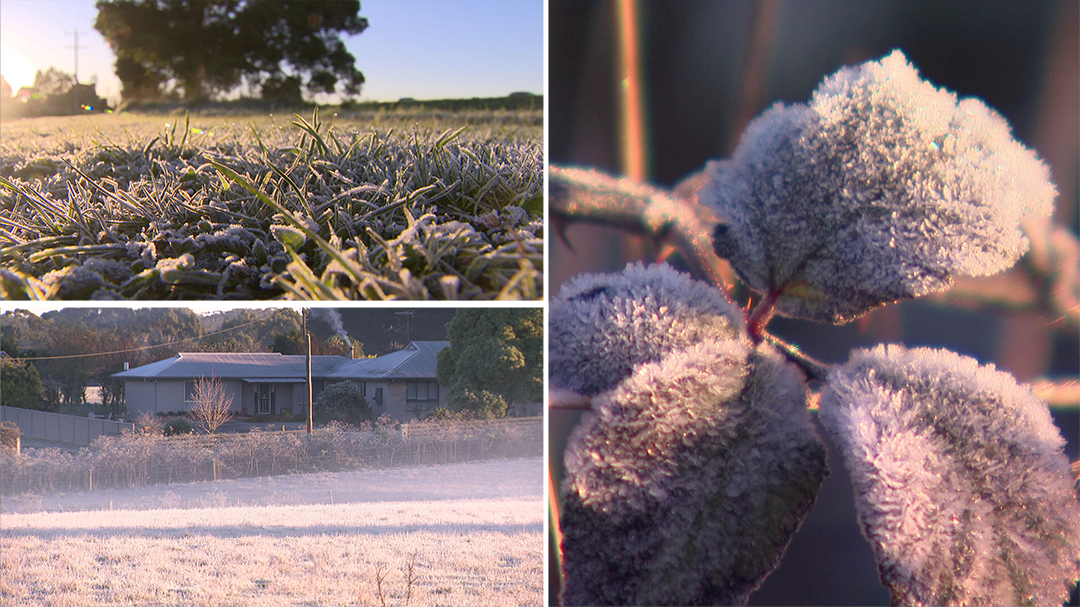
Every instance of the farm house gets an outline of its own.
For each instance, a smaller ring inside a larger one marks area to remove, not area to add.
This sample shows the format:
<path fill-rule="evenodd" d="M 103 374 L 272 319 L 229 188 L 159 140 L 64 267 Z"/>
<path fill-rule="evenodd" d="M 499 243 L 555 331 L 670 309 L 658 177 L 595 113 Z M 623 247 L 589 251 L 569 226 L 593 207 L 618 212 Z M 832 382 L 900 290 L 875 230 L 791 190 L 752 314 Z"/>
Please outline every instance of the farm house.
<path fill-rule="evenodd" d="M 306 410 L 306 357 L 302 355 L 283 355 L 279 353 L 180 353 L 173 357 L 112 375 L 125 381 L 125 400 L 130 416 L 184 411 L 190 408 L 196 379 L 213 377 L 221 380 L 232 399 L 232 410 L 239 415 L 279 415 L 285 413 L 300 415 Z M 340 356 L 312 356 L 312 394 L 315 399 L 328 385 L 345 381 L 352 382 L 366 398 L 376 417 L 386 414 L 401 421 L 407 421 L 445 404 L 445 393 L 436 380 L 436 354 L 450 343 L 446 341 L 412 341 L 404 349 L 371 359 L 352 359 Z"/>

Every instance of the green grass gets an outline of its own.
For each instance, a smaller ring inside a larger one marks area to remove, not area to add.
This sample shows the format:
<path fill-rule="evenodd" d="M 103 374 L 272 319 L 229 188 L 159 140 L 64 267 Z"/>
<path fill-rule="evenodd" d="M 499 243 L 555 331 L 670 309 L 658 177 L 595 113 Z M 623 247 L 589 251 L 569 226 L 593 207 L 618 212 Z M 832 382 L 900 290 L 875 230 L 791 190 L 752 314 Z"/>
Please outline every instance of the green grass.
<path fill-rule="evenodd" d="M 21 120 L 0 125 L 0 298 L 11 299 L 534 299 L 542 298 L 543 224 L 542 114 L 538 112 L 413 110 L 359 111 L 328 116 L 143 116 L 123 114 Z"/>

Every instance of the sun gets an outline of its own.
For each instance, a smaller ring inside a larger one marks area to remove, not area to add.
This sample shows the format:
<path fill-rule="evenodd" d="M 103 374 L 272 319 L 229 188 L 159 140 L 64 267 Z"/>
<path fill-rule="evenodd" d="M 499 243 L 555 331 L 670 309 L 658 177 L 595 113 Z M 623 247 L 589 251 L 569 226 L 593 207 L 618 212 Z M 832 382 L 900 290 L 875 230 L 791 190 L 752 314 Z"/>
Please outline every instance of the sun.
<path fill-rule="evenodd" d="M 35 71 L 29 62 L 11 48 L 0 43 L 0 73 L 10 85 L 13 93 L 18 91 L 20 87 L 32 85 L 34 81 Z"/>

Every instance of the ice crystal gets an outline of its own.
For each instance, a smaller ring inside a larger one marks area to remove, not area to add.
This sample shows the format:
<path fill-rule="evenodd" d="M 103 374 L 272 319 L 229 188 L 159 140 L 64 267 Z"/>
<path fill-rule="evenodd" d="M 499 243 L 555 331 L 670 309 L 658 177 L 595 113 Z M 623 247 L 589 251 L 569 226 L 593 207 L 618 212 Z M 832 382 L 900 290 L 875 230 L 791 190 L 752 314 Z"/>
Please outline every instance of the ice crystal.
<path fill-rule="evenodd" d="M 956 275 L 985 276 L 1010 267 L 1029 247 L 1019 224 L 1024 216 L 1049 216 L 1056 193 L 1045 164 L 1013 138 L 1006 120 L 975 98 L 962 99 L 923 80 L 899 50 L 882 59 L 843 69 L 823 81 L 808 104 L 777 104 L 750 124 L 731 160 L 713 163 L 706 170 L 712 179 L 700 192 L 700 200 L 713 206 L 722 219 L 713 236 L 717 253 L 728 260 L 753 290 L 780 294 L 777 306 L 779 313 L 820 321 L 846 322 L 881 304 L 947 289 Z"/>
<path fill-rule="evenodd" d="M 855 352 L 847 364 L 831 373 L 821 400 L 821 420 L 837 439 L 853 481 L 857 514 L 864 533 L 875 552 L 883 582 L 891 589 L 895 603 L 908 605 L 973 604 L 985 605 L 1062 604 L 1080 571 L 1080 507 L 1068 474 L 1069 462 L 1062 452 L 1064 441 L 1052 421 L 1047 406 L 1010 375 L 946 350 L 880 346 Z"/>
<path fill-rule="evenodd" d="M 580 275 L 563 287 L 551 308 L 549 366 L 552 383 L 581 394 L 592 395 L 610 388 L 632 372 L 636 365 L 657 360 L 668 351 L 707 339 L 732 339 L 745 332 L 742 312 L 728 300 L 720 290 L 703 282 L 696 281 L 664 264 L 647 266 L 630 263 L 621 274 Z"/>

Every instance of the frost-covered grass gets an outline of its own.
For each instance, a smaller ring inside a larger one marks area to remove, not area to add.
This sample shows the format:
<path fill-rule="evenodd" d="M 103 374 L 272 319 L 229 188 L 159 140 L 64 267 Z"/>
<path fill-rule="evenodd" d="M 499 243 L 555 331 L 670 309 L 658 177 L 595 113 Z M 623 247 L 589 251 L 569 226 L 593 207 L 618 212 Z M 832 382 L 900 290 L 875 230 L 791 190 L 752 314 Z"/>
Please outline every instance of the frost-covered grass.
<path fill-rule="evenodd" d="M 543 221 L 542 113 L 408 112 L 355 114 L 351 117 L 301 116 L 216 117 L 106 115 L 21 120 L 0 125 L 0 295 L 6 299 L 395 299 L 536 299 L 542 297 Z"/>
<path fill-rule="evenodd" d="M 364 479 L 363 474 L 315 475 L 317 486 L 328 482 L 342 489 L 332 504 L 321 492 L 316 503 L 235 506 L 229 496 L 238 481 L 172 486 L 167 491 L 182 501 L 210 486 L 222 505 L 214 507 L 5 514 L 0 524 L 3 549 L 0 553 L 0 597 L 5 605 L 351 605 L 542 605 L 542 460 L 535 459 L 414 469 L 397 478 L 398 501 L 381 501 L 385 494 L 375 490 L 370 496 L 349 487 L 386 487 L 386 479 Z M 473 488 L 492 485 L 504 488 L 501 497 L 465 498 Z M 297 492 L 309 495 L 310 475 L 297 475 L 287 484 Z M 155 490 L 161 500 L 168 496 L 164 487 Z"/>
<path fill-rule="evenodd" d="M 384 468 L 539 455 L 542 451 L 543 423 L 539 417 L 483 422 L 440 420 L 411 422 L 398 429 L 382 427 L 366 431 L 353 431 L 336 425 L 310 434 L 259 430 L 241 434 L 223 434 L 212 436 L 164 436 L 142 433 L 100 437 L 88 447 L 74 454 L 54 449 L 26 449 L 22 455 L 0 450 L 0 494 L 10 495 L 121 488 L 196 481 L 366 468 Z"/>

